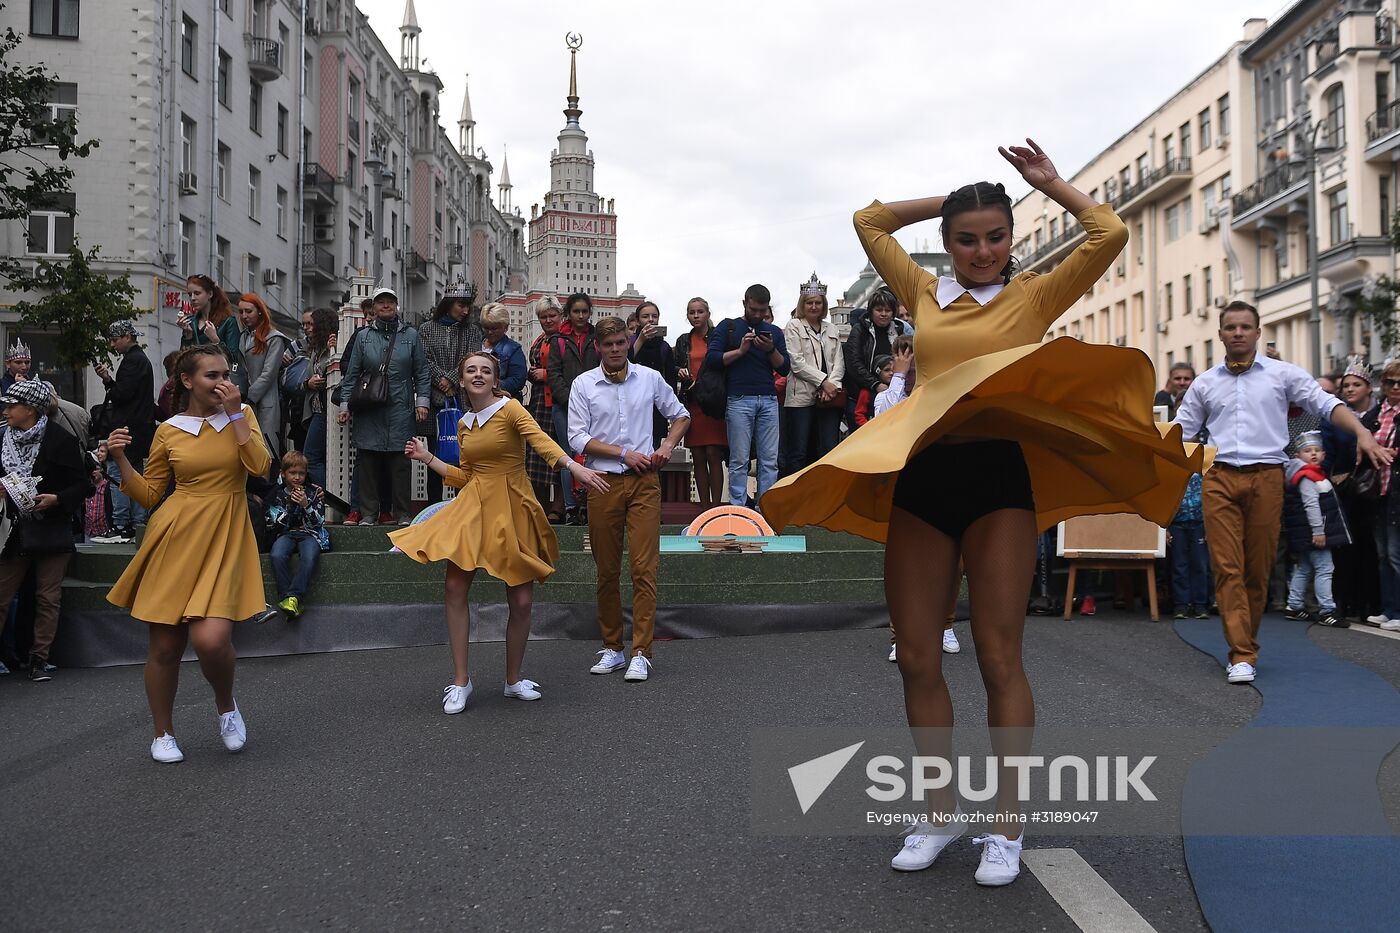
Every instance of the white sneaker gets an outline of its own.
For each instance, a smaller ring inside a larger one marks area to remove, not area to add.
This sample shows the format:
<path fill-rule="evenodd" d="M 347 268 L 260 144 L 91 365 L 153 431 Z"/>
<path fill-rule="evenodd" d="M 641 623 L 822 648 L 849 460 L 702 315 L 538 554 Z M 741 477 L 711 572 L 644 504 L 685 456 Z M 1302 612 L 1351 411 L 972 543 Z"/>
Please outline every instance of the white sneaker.
<path fill-rule="evenodd" d="M 925 821 L 913 824 L 907 829 L 903 846 L 891 862 L 891 867 L 898 871 L 918 871 L 928 868 L 945 848 L 965 832 L 967 825 L 961 818 L 960 808 L 955 814 L 954 821 L 944 826 L 934 827 Z"/>
<path fill-rule="evenodd" d="M 648 680 L 651 663 L 649 659 L 640 654 L 635 654 L 631 661 L 624 676 L 625 680 L 631 682 L 642 682 Z"/>
<path fill-rule="evenodd" d="M 247 736 L 246 725 L 235 702 L 235 710 L 220 715 L 219 720 L 220 736 L 227 750 L 231 752 L 238 752 L 242 750 L 246 743 Z"/>
<path fill-rule="evenodd" d="M 623 668 L 627 666 L 627 660 L 625 654 L 622 650 L 605 649 L 598 652 L 600 659 L 589 671 L 594 674 L 607 674 Z"/>
<path fill-rule="evenodd" d="M 539 699 L 543 696 L 539 689 L 539 684 L 527 679 L 522 679 L 514 684 L 505 684 L 504 689 L 504 697 L 530 701 Z"/>
<path fill-rule="evenodd" d="M 889 653 L 888 657 L 888 661 L 897 663 L 896 644 L 891 644 Z"/>
<path fill-rule="evenodd" d="M 463 711 L 472 692 L 472 686 L 469 680 L 465 686 L 449 685 L 444 689 L 443 711 L 447 714 L 457 714 Z"/>
<path fill-rule="evenodd" d="M 1019 875 L 1019 863 L 1023 839 L 1009 840 L 1002 834 L 989 834 L 976 837 L 972 840 L 973 844 L 983 846 L 980 864 L 975 873 L 975 880 L 979 885 L 990 886 L 1001 886 L 1011 883 Z"/>
<path fill-rule="evenodd" d="M 1383 614 L 1372 615 L 1367 617 L 1366 620 L 1369 624 L 1385 627 L 1390 620 L 1389 617 L 1382 613 Z"/>
<path fill-rule="evenodd" d="M 1239 662 L 1234 664 L 1229 665 L 1227 669 L 1227 681 L 1230 683 L 1245 683 L 1252 682 L 1255 678 L 1256 671 L 1255 666 L 1247 662 Z"/>
<path fill-rule="evenodd" d="M 1387 619 L 1386 621 L 1379 623 L 1379 628 L 1386 631 L 1400 631 L 1400 619 L 1394 620 Z"/>
<path fill-rule="evenodd" d="M 179 748 L 174 737 L 167 732 L 152 741 L 150 750 L 151 756 L 155 761 L 162 763 L 177 763 L 184 760 L 183 754 Z"/>
<path fill-rule="evenodd" d="M 942 649 L 944 653 L 954 654 L 960 652 L 961 648 L 955 633 L 953 629 L 945 629 L 942 638 Z"/>

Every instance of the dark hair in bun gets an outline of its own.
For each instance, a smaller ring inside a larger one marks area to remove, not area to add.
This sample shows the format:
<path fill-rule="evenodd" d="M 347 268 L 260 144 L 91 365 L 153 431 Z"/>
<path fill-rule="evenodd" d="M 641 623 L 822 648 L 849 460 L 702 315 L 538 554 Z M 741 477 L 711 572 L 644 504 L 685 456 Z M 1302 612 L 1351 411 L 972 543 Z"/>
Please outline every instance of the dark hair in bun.
<path fill-rule="evenodd" d="M 946 197 L 942 208 L 940 234 L 946 246 L 949 239 L 951 221 L 953 217 L 966 212 L 990 207 L 999 208 L 1005 213 L 1009 234 L 1014 228 L 1012 201 L 1002 184 L 983 181 L 958 188 Z M 1000 273 L 1006 282 L 1019 270 L 1015 258 L 1011 257 Z"/>

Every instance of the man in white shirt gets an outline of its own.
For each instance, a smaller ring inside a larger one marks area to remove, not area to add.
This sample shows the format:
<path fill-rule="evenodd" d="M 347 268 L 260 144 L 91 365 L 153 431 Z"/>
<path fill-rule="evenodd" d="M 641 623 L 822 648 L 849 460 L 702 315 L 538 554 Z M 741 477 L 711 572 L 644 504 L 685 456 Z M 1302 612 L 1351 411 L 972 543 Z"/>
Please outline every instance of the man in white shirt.
<path fill-rule="evenodd" d="M 597 605 L 604 646 L 590 672 L 603 675 L 626 667 L 625 680 L 636 682 L 648 680 L 656 603 L 656 582 L 659 553 L 661 494 L 658 470 L 670 461 L 673 450 L 690 425 L 689 413 L 657 370 L 628 363 L 628 332 L 622 319 L 608 316 L 596 324 L 593 335 L 602 365 L 579 375 L 571 384 L 568 403 L 568 437 L 571 448 L 584 453 L 587 467 L 607 474 L 608 493 L 590 492 L 588 514 L 591 547 L 597 569 Z M 625 529 L 629 545 L 633 596 L 632 656 L 629 662 L 623 648 L 623 621 L 619 581 Z M 653 411 L 659 411 L 669 423 L 669 431 L 659 447 L 653 449 Z"/>
<path fill-rule="evenodd" d="M 1200 374 L 1185 392 L 1173 422 L 1182 426 L 1184 438 L 1196 438 L 1204 427 L 1217 450 L 1214 465 L 1204 479 L 1202 498 L 1207 540 L 1215 578 L 1218 605 L 1229 650 L 1228 683 L 1246 683 L 1255 680 L 1258 651 L 1257 635 L 1265 606 L 1270 570 L 1277 550 L 1284 492 L 1283 466 L 1288 461 L 1288 408 L 1291 403 L 1355 435 L 1360 453 L 1379 467 L 1390 462 L 1392 453 L 1380 447 L 1347 406 L 1324 391 L 1304 369 L 1256 353 L 1261 331 L 1257 309 L 1239 300 L 1227 305 L 1220 315 L 1219 337 L 1225 349 L 1225 362 Z"/>

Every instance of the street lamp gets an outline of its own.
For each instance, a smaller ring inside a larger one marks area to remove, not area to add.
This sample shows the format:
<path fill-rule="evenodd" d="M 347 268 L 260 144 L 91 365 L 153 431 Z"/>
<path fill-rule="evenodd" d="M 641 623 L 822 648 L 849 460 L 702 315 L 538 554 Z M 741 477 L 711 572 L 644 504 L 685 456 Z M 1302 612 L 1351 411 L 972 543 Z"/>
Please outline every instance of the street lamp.
<path fill-rule="evenodd" d="M 373 273 L 376 285 L 382 285 L 382 249 L 383 195 L 383 179 L 384 161 L 378 145 L 372 145 L 368 153 L 362 160 L 363 171 L 369 177 L 372 187 L 372 203 L 370 207 L 374 221 L 373 253 L 374 259 Z M 354 247 L 352 243 L 352 259 Z"/>
<path fill-rule="evenodd" d="M 1319 144 L 1317 135 L 1329 125 L 1325 118 L 1315 125 L 1309 135 L 1302 161 L 1308 174 L 1307 207 L 1307 259 L 1310 284 L 1311 303 L 1309 317 L 1309 328 L 1311 347 L 1311 368 L 1315 376 L 1322 376 L 1322 319 L 1319 301 L 1318 237 L 1317 224 L 1317 186 L 1316 181 L 1318 156 L 1335 152 L 1339 146 L 1330 141 Z"/>

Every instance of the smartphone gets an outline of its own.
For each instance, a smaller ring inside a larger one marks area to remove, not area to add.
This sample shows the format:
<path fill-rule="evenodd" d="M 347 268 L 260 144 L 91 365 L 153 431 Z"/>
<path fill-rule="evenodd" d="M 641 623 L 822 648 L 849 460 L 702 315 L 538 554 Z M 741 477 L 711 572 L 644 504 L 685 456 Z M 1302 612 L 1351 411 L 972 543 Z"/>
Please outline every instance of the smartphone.
<path fill-rule="evenodd" d="M 667 337 L 668 329 L 666 325 L 656 325 L 654 331 L 655 336 L 663 338 Z"/>

